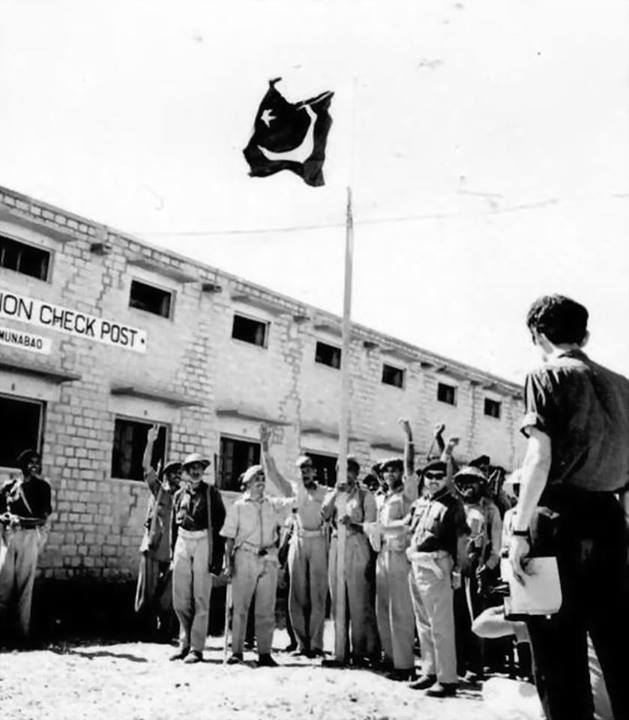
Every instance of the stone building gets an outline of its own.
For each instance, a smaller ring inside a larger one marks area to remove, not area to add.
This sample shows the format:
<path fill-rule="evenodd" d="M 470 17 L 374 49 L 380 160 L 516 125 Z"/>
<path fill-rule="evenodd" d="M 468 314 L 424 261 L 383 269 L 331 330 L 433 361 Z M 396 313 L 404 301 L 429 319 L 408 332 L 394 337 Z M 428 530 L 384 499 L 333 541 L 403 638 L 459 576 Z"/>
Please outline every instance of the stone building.
<path fill-rule="evenodd" d="M 273 453 L 288 476 L 300 451 L 311 452 L 323 481 L 332 483 L 337 445 L 341 362 L 350 362 L 352 385 L 350 448 L 365 469 L 378 458 L 403 451 L 397 418 L 407 415 L 414 425 L 419 456 L 426 456 L 435 422 L 445 420 L 448 434 L 461 436 L 459 455 L 465 460 L 483 452 L 508 469 L 514 468 L 520 454 L 517 426 L 521 410 L 520 386 L 359 325 L 353 325 L 350 358 L 341 358 L 340 318 L 170 251 L 158 249 L 118 231 L 0 187 L 0 476 L 13 472 L 15 456 L 24 447 L 38 447 L 43 453 L 45 474 L 53 486 L 55 507 L 48 544 L 40 563 L 43 578 L 129 579 L 135 574 L 147 498 L 140 468 L 147 428 L 155 423 L 162 427 L 153 459 L 176 458 L 198 449 L 217 459 L 216 482 L 226 493 L 237 490 L 237 475 L 259 456 L 258 431 L 262 421 L 273 427 Z"/>

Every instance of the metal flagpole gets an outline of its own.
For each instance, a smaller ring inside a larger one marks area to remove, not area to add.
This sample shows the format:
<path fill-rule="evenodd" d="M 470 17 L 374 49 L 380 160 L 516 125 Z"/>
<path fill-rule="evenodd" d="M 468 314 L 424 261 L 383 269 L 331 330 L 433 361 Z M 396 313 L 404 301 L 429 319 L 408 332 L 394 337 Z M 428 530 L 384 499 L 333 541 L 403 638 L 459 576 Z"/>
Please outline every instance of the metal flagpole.
<path fill-rule="evenodd" d="M 341 365 L 341 401 L 340 405 L 338 471 L 337 483 L 343 487 L 347 485 L 347 462 L 349 431 L 350 401 L 350 363 L 349 359 L 350 343 L 350 328 L 353 250 L 353 224 L 351 187 L 347 187 L 345 262 Z M 335 660 L 340 663 L 346 663 L 348 654 L 347 635 L 345 565 L 345 551 L 347 527 L 338 521 L 345 513 L 347 494 L 344 490 L 337 494 L 337 529 L 335 626 Z"/>

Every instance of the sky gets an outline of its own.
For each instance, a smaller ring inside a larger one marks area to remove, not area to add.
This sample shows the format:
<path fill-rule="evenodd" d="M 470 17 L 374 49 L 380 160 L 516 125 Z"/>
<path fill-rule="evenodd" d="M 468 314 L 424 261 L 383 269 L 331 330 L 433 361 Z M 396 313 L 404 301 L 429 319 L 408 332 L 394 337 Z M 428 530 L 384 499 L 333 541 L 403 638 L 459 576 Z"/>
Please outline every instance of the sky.
<path fill-rule="evenodd" d="M 591 356 L 629 375 L 629 54 L 629 5 L 623 0 L 603 0 L 595 5 L 564 0 L 441 0 L 403 1 L 327 0 L 136 1 L 0 0 L 0 184 L 104 223 L 338 314 L 342 311 L 346 187 L 351 186 L 354 200 L 355 238 L 352 316 L 356 321 L 423 347 L 519 382 L 537 360 L 524 324 L 527 307 L 540 294 L 561 291 L 590 308 Z M 277 88 L 292 102 L 333 90 L 324 188 L 311 188 L 286 171 L 267 179 L 249 178 L 242 153 L 269 78 L 283 77 Z"/>

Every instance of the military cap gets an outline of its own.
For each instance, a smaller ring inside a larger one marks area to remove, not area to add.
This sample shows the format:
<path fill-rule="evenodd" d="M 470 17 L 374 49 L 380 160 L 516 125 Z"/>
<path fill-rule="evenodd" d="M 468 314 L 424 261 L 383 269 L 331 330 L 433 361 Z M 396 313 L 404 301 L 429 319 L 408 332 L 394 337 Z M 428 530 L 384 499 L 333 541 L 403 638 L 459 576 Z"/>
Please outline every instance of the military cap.
<path fill-rule="evenodd" d="M 171 473 L 181 471 L 182 467 L 182 463 L 178 461 L 170 461 L 165 464 L 161 474 Z"/>
<path fill-rule="evenodd" d="M 208 467 L 211 463 L 211 461 L 198 453 L 191 453 L 183 460 L 182 465 L 183 469 L 192 464 L 199 463 L 203 465 L 204 469 Z"/>
<path fill-rule="evenodd" d="M 260 471 L 264 471 L 263 466 L 259 464 L 250 466 L 243 474 L 241 481 L 241 485 L 247 486 L 252 480 Z"/>
<path fill-rule="evenodd" d="M 422 474 L 428 471 L 440 471 L 446 473 L 447 471 L 447 466 L 445 462 L 441 460 L 436 459 L 429 462 L 422 468 Z"/>
<path fill-rule="evenodd" d="M 299 468 L 306 464 L 310 464 L 312 467 L 313 463 L 312 458 L 306 455 L 300 455 L 297 460 L 296 463 L 296 467 Z"/>
<path fill-rule="evenodd" d="M 355 456 L 349 454 L 346 459 L 348 468 L 358 473 L 360 469 L 360 465 Z M 339 468 L 339 464 L 337 460 L 336 466 L 337 472 Z"/>
<path fill-rule="evenodd" d="M 479 467 L 483 465 L 490 465 L 490 457 L 487 455 L 481 455 L 476 458 L 470 461 L 469 466 L 474 467 Z"/>
<path fill-rule="evenodd" d="M 486 483 L 487 479 L 484 473 L 479 468 L 469 465 L 461 468 L 454 476 L 454 480 L 456 483 L 477 482 Z"/>
<path fill-rule="evenodd" d="M 383 472 L 389 467 L 402 471 L 404 467 L 403 459 L 396 457 L 391 457 L 379 462 L 381 472 Z"/>

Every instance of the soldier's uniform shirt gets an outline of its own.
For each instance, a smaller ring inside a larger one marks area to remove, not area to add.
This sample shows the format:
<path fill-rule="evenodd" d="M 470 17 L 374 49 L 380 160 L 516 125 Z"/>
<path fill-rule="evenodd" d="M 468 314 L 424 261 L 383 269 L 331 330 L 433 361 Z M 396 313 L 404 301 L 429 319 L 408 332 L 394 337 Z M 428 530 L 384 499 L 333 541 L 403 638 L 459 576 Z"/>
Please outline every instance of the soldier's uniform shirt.
<path fill-rule="evenodd" d="M 36 477 L 31 477 L 26 483 L 20 478 L 6 481 L 0 489 L 0 513 L 9 512 L 24 518 L 39 519 L 43 520 L 52 512 L 51 499 L 51 486 L 46 480 Z M 26 503 L 22 497 L 26 497 Z"/>
<path fill-rule="evenodd" d="M 175 495 L 174 500 L 174 511 L 176 524 L 183 529 L 189 531 L 207 530 L 208 526 L 208 517 L 206 483 L 200 482 L 195 488 L 185 485 L 180 488 Z"/>
<path fill-rule="evenodd" d="M 328 488 L 317 484 L 315 488 L 311 490 L 305 487 L 301 481 L 297 483 L 297 488 L 295 505 L 297 510 L 300 525 L 303 530 L 312 531 L 321 528 L 321 510 L 323 502 L 328 492 Z"/>
<path fill-rule="evenodd" d="M 414 532 L 411 541 L 411 550 L 425 552 L 447 551 L 456 561 L 458 537 L 469 533 L 462 502 L 452 494 L 446 486 L 430 497 L 420 498 L 415 504 L 415 513 L 413 521 Z"/>
<path fill-rule="evenodd" d="M 221 533 L 224 537 L 234 539 L 234 558 L 232 587 L 233 603 L 232 653 L 243 653 L 250 604 L 255 592 L 255 632 L 259 655 L 270 654 L 272 646 L 272 640 L 275 623 L 274 613 L 276 597 L 278 564 L 277 555 L 277 543 L 279 530 L 295 506 L 295 498 L 263 496 L 260 500 L 254 500 L 248 492 L 229 508 Z"/>

